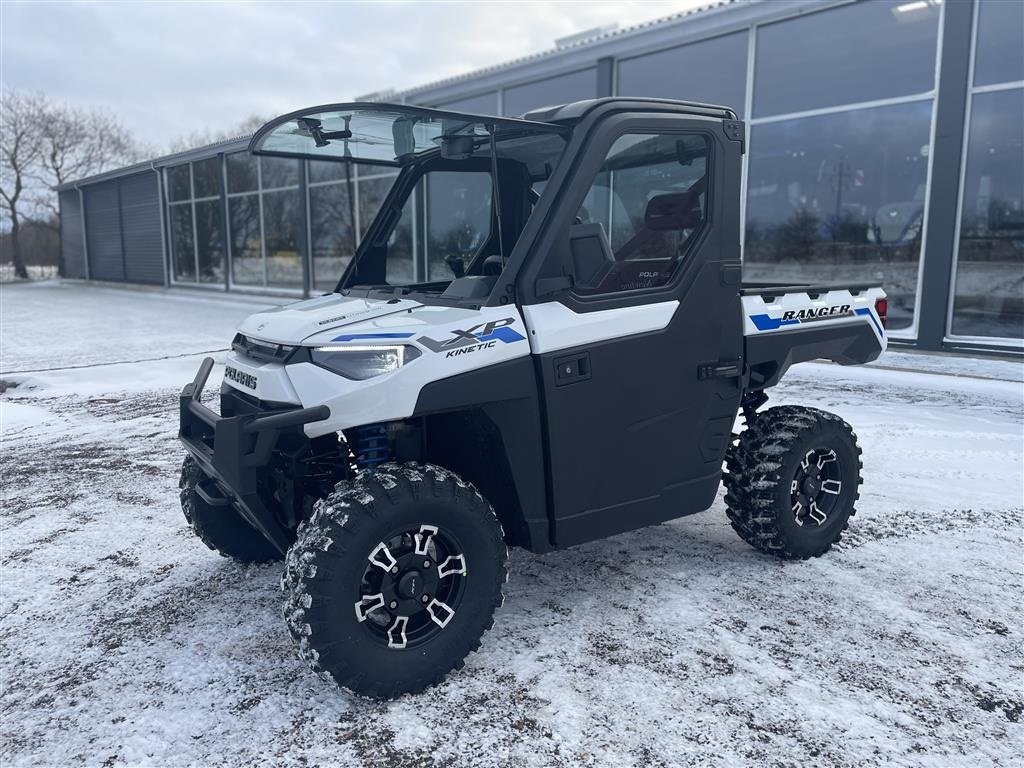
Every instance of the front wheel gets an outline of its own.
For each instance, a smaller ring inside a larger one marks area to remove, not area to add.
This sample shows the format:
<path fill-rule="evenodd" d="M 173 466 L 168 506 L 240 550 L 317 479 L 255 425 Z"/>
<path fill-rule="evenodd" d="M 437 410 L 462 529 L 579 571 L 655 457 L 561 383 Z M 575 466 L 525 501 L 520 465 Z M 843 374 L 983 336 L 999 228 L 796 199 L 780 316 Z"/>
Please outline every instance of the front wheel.
<path fill-rule="evenodd" d="M 229 505 L 215 507 L 206 503 L 196 491 L 196 486 L 207 478 L 191 454 L 187 455 L 183 463 L 179 483 L 179 495 L 181 507 L 187 522 L 194 533 L 208 548 L 242 563 L 262 563 L 281 559 L 281 555 L 266 537 L 243 518 Z"/>
<path fill-rule="evenodd" d="M 473 487 L 440 466 L 410 464 L 386 464 L 349 482 L 339 483 L 334 492 L 317 503 L 310 518 L 300 526 L 297 540 L 288 553 L 282 587 L 286 591 L 285 620 L 302 656 L 313 669 L 355 693 L 375 698 L 389 698 L 422 690 L 441 681 L 452 670 L 463 666 L 465 657 L 479 646 L 483 633 L 493 625 L 493 611 L 501 604 L 507 552 L 493 508 Z"/>
<path fill-rule="evenodd" d="M 745 541 L 760 550 L 786 559 L 803 559 L 823 555 L 840 538 L 853 514 L 861 482 L 861 452 L 852 428 L 840 416 L 817 409 L 795 406 L 779 406 L 760 412 L 728 452 L 725 478 L 727 513 L 733 528 Z"/>

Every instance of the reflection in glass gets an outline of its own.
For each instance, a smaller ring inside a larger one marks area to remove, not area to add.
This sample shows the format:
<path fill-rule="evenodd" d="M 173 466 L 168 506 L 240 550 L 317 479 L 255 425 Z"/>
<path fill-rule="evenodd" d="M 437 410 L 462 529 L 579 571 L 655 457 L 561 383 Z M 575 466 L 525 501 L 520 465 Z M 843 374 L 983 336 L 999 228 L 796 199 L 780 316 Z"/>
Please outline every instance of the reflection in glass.
<path fill-rule="evenodd" d="M 313 285 L 316 290 L 332 291 L 355 252 L 356 242 L 352 208 L 347 186 L 343 183 L 309 187 L 310 218 L 312 242 Z"/>
<path fill-rule="evenodd" d="M 758 27 L 754 87 L 754 118 L 929 92 L 934 88 L 938 22 L 942 6 L 903 0 L 878 0 L 874 2 L 857 2 Z"/>
<path fill-rule="evenodd" d="M 193 178 L 195 198 L 199 198 L 219 196 L 220 192 L 220 182 L 221 166 L 219 157 L 213 157 L 193 163 Z"/>
<path fill-rule="evenodd" d="M 445 259 L 449 257 L 460 258 L 467 266 L 489 237 L 492 211 L 491 198 L 491 178 L 487 173 L 435 172 L 428 175 L 426 188 L 427 238 L 426 249 L 428 280 L 452 279 L 453 274 Z"/>
<path fill-rule="evenodd" d="M 334 161 L 330 161 L 308 160 L 309 183 L 333 181 L 341 181 L 346 179 L 346 170 L 352 165 L 349 163 Z"/>
<path fill-rule="evenodd" d="M 1020 130 L 1024 122 L 1024 88 L 974 95 L 969 130 L 951 333 L 960 336 L 987 336 L 1021 339 L 1024 335 L 1024 139 Z"/>
<path fill-rule="evenodd" d="M 905 328 L 912 325 L 919 268 L 932 101 L 924 101 L 753 126 L 750 143 L 744 260 L 744 278 L 749 281 L 814 282 L 882 282 L 889 296 L 889 329 Z"/>
<path fill-rule="evenodd" d="M 240 285 L 264 285 L 264 274 L 261 251 L 259 208 L 259 195 L 252 194 L 228 198 L 230 245 L 233 282 Z"/>
<path fill-rule="evenodd" d="M 294 186 L 298 185 L 299 167 L 299 161 L 291 158 L 263 157 L 259 159 L 261 164 L 261 182 L 263 190 Z"/>
<path fill-rule="evenodd" d="M 360 238 L 365 234 L 367 229 L 372 222 L 397 177 L 396 173 L 375 176 L 371 178 L 365 178 L 360 171 L 358 187 L 358 202 L 360 233 Z"/>
<path fill-rule="evenodd" d="M 220 199 L 196 202 L 195 207 L 195 215 L 196 251 L 198 259 L 199 282 L 222 283 L 224 278 L 223 228 L 221 222 L 221 208 Z"/>
<path fill-rule="evenodd" d="M 167 168 L 167 192 L 169 200 L 173 202 L 190 199 L 191 195 L 191 188 L 189 164 L 184 164 Z"/>
<path fill-rule="evenodd" d="M 294 190 L 263 193 L 264 230 L 267 282 L 268 286 L 302 287 L 302 265 L 299 250 L 299 205 L 298 192 Z"/>
<path fill-rule="evenodd" d="M 723 105 L 733 108 L 742 120 L 745 97 L 748 33 L 744 31 L 621 61 L 618 68 L 618 94 L 624 96 L 638 96 L 679 99 Z"/>
<path fill-rule="evenodd" d="M 233 153 L 226 156 L 226 164 L 228 193 L 255 191 L 258 187 L 258 182 L 256 158 L 247 152 Z"/>
<path fill-rule="evenodd" d="M 976 34 L 976 48 L 973 83 L 977 86 L 1024 80 L 1024 4 L 1018 0 L 982 0 L 978 9 L 978 24 Z"/>
<path fill-rule="evenodd" d="M 195 281 L 196 273 L 191 204 L 169 205 L 169 226 L 175 279 L 179 281 Z"/>

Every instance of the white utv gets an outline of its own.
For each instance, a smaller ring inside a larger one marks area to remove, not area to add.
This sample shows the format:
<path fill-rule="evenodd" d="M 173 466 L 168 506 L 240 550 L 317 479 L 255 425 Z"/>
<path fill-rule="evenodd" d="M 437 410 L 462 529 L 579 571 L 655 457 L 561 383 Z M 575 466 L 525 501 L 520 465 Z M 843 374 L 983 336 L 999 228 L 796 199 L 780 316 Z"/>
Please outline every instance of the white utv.
<path fill-rule="evenodd" d="M 360 695 L 391 697 L 435 685 L 477 648 L 502 598 L 508 545 L 543 552 L 692 514 L 710 507 L 725 474 L 727 514 L 738 535 L 758 549 L 787 559 L 822 555 L 839 538 L 855 508 L 861 466 L 855 434 L 841 418 L 817 409 L 791 406 L 764 409 L 765 393 L 794 363 L 822 357 L 844 365 L 871 362 L 885 347 L 886 299 L 879 286 L 743 285 L 740 271 L 739 202 L 744 126 L 728 108 L 653 99 L 601 99 L 545 109 L 515 120 L 374 102 L 315 107 L 278 118 L 257 131 L 250 148 L 255 154 L 390 168 L 398 176 L 332 293 L 253 315 L 242 324 L 227 357 L 218 414 L 199 400 L 214 361 L 207 359 L 180 398 L 180 437 L 188 452 L 181 476 L 181 501 L 188 523 L 208 546 L 241 561 L 285 560 L 286 622 L 303 658 L 317 671 Z M 739 412 L 747 428 L 733 434 Z"/>

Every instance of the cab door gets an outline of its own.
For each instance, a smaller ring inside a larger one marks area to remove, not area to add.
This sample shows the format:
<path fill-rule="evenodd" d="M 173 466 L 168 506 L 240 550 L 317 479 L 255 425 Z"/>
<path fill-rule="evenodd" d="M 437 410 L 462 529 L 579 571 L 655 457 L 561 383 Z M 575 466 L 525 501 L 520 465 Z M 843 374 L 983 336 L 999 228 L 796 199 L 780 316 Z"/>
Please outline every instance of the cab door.
<path fill-rule="evenodd" d="M 534 251 L 538 259 L 535 268 L 523 271 L 531 286 L 520 285 L 524 314 L 542 394 L 542 417 L 547 437 L 549 506 L 553 544 L 565 546 L 705 510 L 714 500 L 741 393 L 742 328 L 739 295 L 739 190 L 741 143 L 726 136 L 721 117 L 620 115 L 605 119 L 592 130 L 573 175 L 559 191 L 560 199 Z"/>

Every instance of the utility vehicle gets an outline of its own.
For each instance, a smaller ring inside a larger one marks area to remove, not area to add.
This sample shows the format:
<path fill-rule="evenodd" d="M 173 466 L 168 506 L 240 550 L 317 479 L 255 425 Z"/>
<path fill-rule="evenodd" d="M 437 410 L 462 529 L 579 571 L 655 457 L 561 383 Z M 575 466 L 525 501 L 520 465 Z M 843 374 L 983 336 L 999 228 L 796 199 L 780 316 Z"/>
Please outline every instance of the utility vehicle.
<path fill-rule="evenodd" d="M 726 510 L 735 532 L 756 548 L 786 559 L 819 556 L 838 540 L 855 508 L 861 467 L 856 437 L 842 418 L 810 407 L 763 408 L 767 390 L 796 362 L 822 358 L 846 365 L 873 361 L 885 347 L 886 296 L 877 285 L 744 285 L 740 268 L 740 185 L 745 126 L 729 108 L 669 100 L 609 98 L 546 108 L 515 119 L 374 102 L 313 107 L 276 118 L 256 132 L 249 149 L 257 155 L 341 163 L 397 175 L 332 293 L 254 314 L 242 323 L 228 352 L 218 414 L 200 401 L 213 361 L 207 358 L 180 398 L 180 437 L 188 452 L 179 484 L 185 517 L 206 545 L 240 561 L 284 560 L 285 620 L 302 656 L 317 671 L 358 694 L 386 698 L 434 685 L 476 649 L 502 599 L 508 545 L 542 553 L 699 512 L 711 506 L 724 476 Z M 740 413 L 747 428 L 733 434 Z"/>

